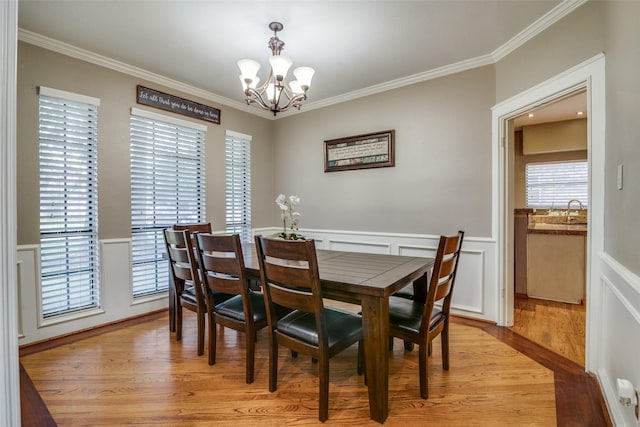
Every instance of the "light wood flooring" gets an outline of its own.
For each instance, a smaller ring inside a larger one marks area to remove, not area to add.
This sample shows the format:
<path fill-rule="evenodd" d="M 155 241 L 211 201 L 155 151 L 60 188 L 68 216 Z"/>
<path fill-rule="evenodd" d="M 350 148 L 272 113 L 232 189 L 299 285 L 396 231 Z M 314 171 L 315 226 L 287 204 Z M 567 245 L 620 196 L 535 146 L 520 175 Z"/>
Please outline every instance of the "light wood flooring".
<path fill-rule="evenodd" d="M 571 360 L 582 366 L 585 366 L 585 343 L 586 309 L 585 304 L 573 304 L 516 296 L 514 303 L 514 325 L 511 329 L 522 336 Z"/>
<path fill-rule="evenodd" d="M 249 385 L 244 382 L 244 345 L 237 332 L 226 329 L 220 334 L 217 365 L 208 366 L 206 355 L 196 357 L 195 318 L 190 312 L 185 314 L 186 323 L 183 342 L 176 342 L 174 334 L 169 334 L 167 317 L 165 313 L 152 320 L 21 357 L 21 362 L 59 426 L 145 425 L 200 426 L 212 425 L 251 426 L 318 425 L 318 393 L 317 366 L 305 357 L 292 358 L 285 348 L 280 353 L 278 390 L 271 394 L 268 390 L 267 336 L 264 330 L 258 334 L 255 383 Z M 389 416 L 385 425 L 394 426 L 419 425 L 457 426 L 461 425 L 496 426 L 531 425 L 556 426 L 556 402 L 553 372 L 477 327 L 457 322 L 452 325 L 451 342 L 451 371 L 445 372 L 441 369 L 439 339 L 434 344 L 434 351 L 430 361 L 430 399 L 422 400 L 419 395 L 417 351 L 406 352 L 398 340 L 390 357 Z M 329 417 L 325 425 L 379 425 L 369 419 L 367 390 L 356 370 L 356 346 L 331 359 Z"/>

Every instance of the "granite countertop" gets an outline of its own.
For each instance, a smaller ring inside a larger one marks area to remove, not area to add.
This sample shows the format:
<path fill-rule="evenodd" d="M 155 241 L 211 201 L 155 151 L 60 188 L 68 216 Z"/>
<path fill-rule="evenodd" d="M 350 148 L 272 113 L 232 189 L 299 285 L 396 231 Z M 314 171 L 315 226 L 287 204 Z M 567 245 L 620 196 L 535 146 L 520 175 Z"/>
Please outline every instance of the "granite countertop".
<path fill-rule="evenodd" d="M 543 234 L 566 235 L 587 235 L 587 224 L 574 225 L 555 223 L 542 223 L 536 222 L 534 223 L 530 223 L 528 229 L 528 233 L 533 234 Z"/>

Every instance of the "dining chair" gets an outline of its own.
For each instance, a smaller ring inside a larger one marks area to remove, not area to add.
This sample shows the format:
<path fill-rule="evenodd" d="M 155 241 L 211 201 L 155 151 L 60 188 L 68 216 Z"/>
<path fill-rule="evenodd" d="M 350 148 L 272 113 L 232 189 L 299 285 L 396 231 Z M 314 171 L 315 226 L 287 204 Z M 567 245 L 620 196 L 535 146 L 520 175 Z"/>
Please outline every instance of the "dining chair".
<path fill-rule="evenodd" d="M 325 422 L 328 418 L 329 364 L 330 358 L 357 342 L 359 343 L 358 355 L 363 337 L 361 316 L 332 308 L 324 307 L 314 240 L 292 241 L 272 239 L 256 236 L 255 241 L 266 308 L 269 332 L 269 391 L 273 392 L 277 390 L 278 346 L 283 345 L 293 352 L 307 355 L 318 362 L 319 388 L 319 420 Z M 282 318 L 278 318 L 276 312 L 276 304 L 295 310 Z"/>
<path fill-rule="evenodd" d="M 443 370 L 449 370 L 449 327 L 451 300 L 457 271 L 460 252 L 465 232 L 459 231 L 457 235 L 447 236 L 441 236 L 436 255 L 425 302 L 394 296 L 389 297 L 389 321 L 390 341 L 395 337 L 405 340 L 405 349 L 408 343 L 416 343 L 419 347 L 419 362 L 420 394 L 423 399 L 428 399 L 428 357 L 431 352 L 431 341 L 441 334 L 442 356 Z"/>
<path fill-rule="evenodd" d="M 195 245 L 193 238 L 193 234 L 198 232 L 211 233 L 212 231 L 212 226 L 210 222 L 206 223 L 179 223 L 173 224 L 171 228 L 178 231 L 187 230 L 192 238 L 192 243 Z M 175 311 L 179 303 L 177 295 L 173 292 L 174 286 L 170 284 L 169 293 L 170 302 L 169 313 L 170 332 L 176 332 L 176 323 L 177 323 Z"/>
<path fill-rule="evenodd" d="M 267 318 L 264 298 L 261 292 L 255 292 L 250 289 L 249 282 L 245 269 L 242 247 L 239 234 L 227 235 L 217 235 L 196 233 L 196 245 L 200 270 L 202 274 L 204 289 L 210 291 L 205 293 L 206 304 L 209 315 L 209 353 L 208 364 L 213 365 L 216 361 L 216 325 L 225 326 L 245 334 L 246 384 L 254 382 L 254 365 L 256 336 L 257 331 L 267 326 Z M 234 296 L 219 304 L 215 297 L 215 293 L 232 294 Z"/>
<path fill-rule="evenodd" d="M 192 235 L 195 233 L 212 233 L 212 225 L 209 221 L 208 223 L 177 223 L 172 226 L 173 229 L 179 231 L 185 230 L 189 231 L 190 235 Z"/>
<path fill-rule="evenodd" d="M 201 356 L 204 352 L 204 339 L 206 308 L 206 303 L 195 256 L 194 246 L 188 230 L 165 229 L 164 236 L 170 267 L 171 278 L 170 282 L 173 288 L 176 330 L 176 340 L 180 341 L 182 337 L 183 322 L 182 307 L 197 313 L 197 354 Z M 221 303 L 233 295 L 221 294 L 215 298 Z"/>

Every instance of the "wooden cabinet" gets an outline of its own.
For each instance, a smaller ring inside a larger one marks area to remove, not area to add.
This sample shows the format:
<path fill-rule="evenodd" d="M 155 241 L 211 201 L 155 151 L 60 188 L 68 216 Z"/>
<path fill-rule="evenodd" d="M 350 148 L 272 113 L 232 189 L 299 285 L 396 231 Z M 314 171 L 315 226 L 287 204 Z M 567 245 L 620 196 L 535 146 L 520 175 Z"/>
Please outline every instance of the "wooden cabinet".
<path fill-rule="evenodd" d="M 527 234 L 527 295 L 530 297 L 574 303 L 580 303 L 584 300 L 586 277 L 585 259 L 586 255 L 586 236 L 582 235 L 542 234 Z"/>

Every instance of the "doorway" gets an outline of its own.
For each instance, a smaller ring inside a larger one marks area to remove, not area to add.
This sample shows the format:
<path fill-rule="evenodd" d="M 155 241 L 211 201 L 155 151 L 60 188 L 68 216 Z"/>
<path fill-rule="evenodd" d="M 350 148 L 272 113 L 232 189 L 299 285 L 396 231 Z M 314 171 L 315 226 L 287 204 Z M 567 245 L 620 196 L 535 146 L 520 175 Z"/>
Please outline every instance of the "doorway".
<path fill-rule="evenodd" d="M 585 244 L 587 237 L 586 219 L 588 211 L 588 150 L 587 139 L 588 117 L 586 88 L 582 89 L 529 110 L 510 120 L 509 129 L 513 129 L 512 140 L 506 145 L 515 166 L 508 179 L 514 189 L 514 323 L 510 330 L 582 366 L 585 362 L 586 300 L 585 295 L 586 281 Z"/>
<path fill-rule="evenodd" d="M 598 342 L 598 324 L 600 320 L 601 300 L 591 297 L 600 295 L 601 289 L 600 277 L 601 268 L 598 256 L 604 249 L 604 172 L 605 144 L 605 59 L 602 53 L 544 82 L 498 104 L 493 108 L 492 131 L 493 136 L 492 157 L 493 195 L 492 199 L 493 219 L 493 235 L 497 243 L 496 271 L 499 284 L 497 299 L 499 303 L 498 326 L 513 326 L 514 318 L 514 234 L 513 230 L 514 188 L 510 178 L 513 172 L 513 150 L 508 149 L 512 143 L 513 127 L 512 119 L 538 106 L 549 103 L 582 89 L 586 89 L 589 121 L 587 132 L 588 138 L 589 187 L 588 236 L 586 244 L 586 298 L 589 302 L 587 309 L 585 369 L 591 372 L 597 349 L 592 343 Z"/>

